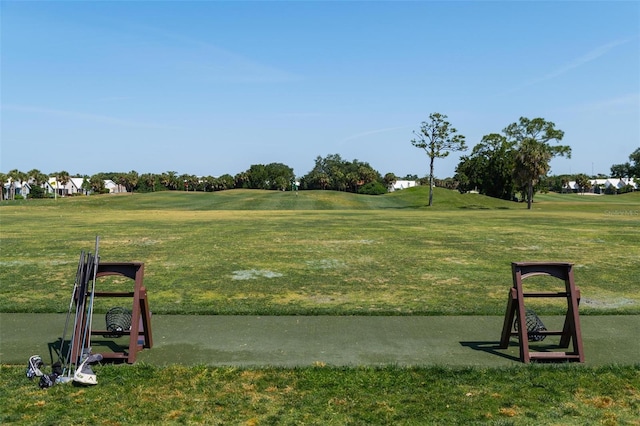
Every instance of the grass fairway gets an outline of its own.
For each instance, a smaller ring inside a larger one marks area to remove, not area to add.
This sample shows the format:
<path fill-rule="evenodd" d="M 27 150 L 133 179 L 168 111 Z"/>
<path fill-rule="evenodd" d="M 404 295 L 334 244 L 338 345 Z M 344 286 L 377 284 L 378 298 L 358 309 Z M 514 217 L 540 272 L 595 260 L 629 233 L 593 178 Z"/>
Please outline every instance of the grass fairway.
<path fill-rule="evenodd" d="M 239 190 L 211 193 L 166 192 L 26 201 L 1 204 L 0 312 L 67 312 L 80 250 L 92 250 L 96 234 L 101 237 L 100 254 L 103 261 L 144 261 L 145 279 L 153 312 L 164 314 L 231 314 L 428 315 L 503 314 L 511 280 L 510 263 L 514 261 L 559 261 L 575 263 L 575 279 L 582 292 L 581 314 L 640 314 L 640 243 L 640 193 L 617 196 L 539 195 L 532 211 L 520 204 L 438 189 L 434 208 L 425 207 L 427 188 L 416 188 L 381 196 L 367 196 L 325 191 L 278 192 Z M 542 314 L 560 313 L 564 307 L 538 301 Z M 113 288 L 121 284 L 107 281 L 101 285 Z M 96 306 L 97 313 L 109 306 Z M 551 285 L 543 280 L 534 285 Z"/>
<path fill-rule="evenodd" d="M 511 261 L 559 261 L 575 263 L 575 279 L 582 292 L 581 314 L 640 314 L 640 193 L 603 197 L 539 194 L 531 212 L 524 205 L 437 189 L 433 208 L 426 207 L 427 188 L 417 188 L 377 197 L 318 191 L 288 193 L 257 191 L 134 194 L 0 203 L 0 312 L 67 312 L 80 250 L 92 250 L 95 236 L 101 236 L 100 253 L 102 261 L 144 261 L 145 281 L 153 313 L 207 314 L 452 315 L 503 315 L 511 282 Z M 169 365 L 161 368 L 139 363 L 133 366 L 97 365 L 98 386 L 85 388 L 62 384 L 43 391 L 24 377 L 24 366 L 0 365 L 0 423 L 117 425 L 124 424 L 297 424 L 304 425 L 435 424 L 530 425 L 637 425 L 640 414 L 640 365 L 591 367 L 583 365 L 519 365 L 507 368 L 401 367 L 333 367 L 320 364 L 298 368 L 242 368 Z M 564 313 L 563 305 L 536 305 L 540 314 Z M 124 286 L 115 279 L 98 282 L 99 289 Z M 533 285 L 546 287 L 553 283 L 541 279 Z M 109 306 L 96 305 L 96 312 L 105 311 Z"/>

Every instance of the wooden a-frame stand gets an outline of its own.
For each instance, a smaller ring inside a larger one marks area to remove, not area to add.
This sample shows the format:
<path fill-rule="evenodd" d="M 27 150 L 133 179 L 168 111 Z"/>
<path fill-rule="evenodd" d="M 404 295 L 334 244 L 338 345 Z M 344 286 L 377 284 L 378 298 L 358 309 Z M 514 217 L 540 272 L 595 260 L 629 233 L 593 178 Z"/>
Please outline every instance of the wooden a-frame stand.
<path fill-rule="evenodd" d="M 137 353 L 144 348 L 151 348 L 153 345 L 150 316 L 146 289 L 143 285 L 144 263 L 136 262 L 100 262 L 97 267 L 96 280 L 101 277 L 113 275 L 126 277 L 134 280 L 133 292 L 94 291 L 94 297 L 108 297 L 112 298 L 129 297 L 133 298 L 131 329 L 117 332 L 104 330 L 90 330 L 90 335 L 129 335 L 128 351 L 122 352 L 111 352 L 101 353 L 104 360 L 123 360 L 130 364 L 135 362 Z M 77 360 L 83 350 L 89 350 L 91 343 L 88 338 L 84 348 L 80 345 L 72 345 L 71 360 Z M 90 319 L 84 316 L 77 323 L 75 332 L 76 341 L 80 341 L 79 337 Z"/>
<path fill-rule="evenodd" d="M 509 346 L 510 336 L 518 336 L 520 348 L 520 360 L 528 364 L 531 360 L 550 361 L 561 361 L 584 362 L 584 356 L 578 308 L 580 297 L 579 289 L 575 286 L 572 265 L 571 263 L 513 262 L 512 266 L 513 286 L 510 291 L 500 343 L 500 348 L 505 349 Z M 559 331 L 536 331 L 536 334 L 545 335 L 557 335 L 561 336 L 559 348 L 568 348 L 571 343 L 573 351 L 567 352 L 546 352 L 530 351 L 529 347 L 526 320 L 526 314 L 524 301 L 526 297 L 537 298 L 565 298 L 567 302 L 567 309 L 563 329 Z M 564 281 L 565 285 L 565 291 L 557 292 L 524 292 L 522 280 L 537 275 L 545 275 L 554 277 Z M 517 322 L 517 332 L 512 331 L 514 323 L 514 317 Z"/>

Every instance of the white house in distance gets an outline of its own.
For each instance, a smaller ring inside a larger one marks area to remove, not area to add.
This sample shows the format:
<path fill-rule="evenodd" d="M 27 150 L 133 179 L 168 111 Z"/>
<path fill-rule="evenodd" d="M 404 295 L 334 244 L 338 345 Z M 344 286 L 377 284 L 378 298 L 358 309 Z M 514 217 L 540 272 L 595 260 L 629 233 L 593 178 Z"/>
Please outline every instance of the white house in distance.
<path fill-rule="evenodd" d="M 58 196 L 65 196 L 79 194 L 85 194 L 82 189 L 82 184 L 85 178 L 70 178 L 64 185 L 54 177 L 50 177 L 48 182 L 46 183 L 45 188 L 46 191 L 51 193 L 56 192 Z"/>
<path fill-rule="evenodd" d="M 125 193 L 127 192 L 126 188 L 122 185 L 118 184 L 111 180 L 105 180 L 105 189 L 109 189 L 109 193 Z"/>
<path fill-rule="evenodd" d="M 632 178 L 607 178 L 605 179 L 590 179 L 591 188 L 585 192 L 594 193 L 600 193 L 600 189 L 605 190 L 608 188 L 612 187 L 618 190 L 626 186 L 631 186 L 637 190 L 638 188 L 638 183 Z M 568 184 L 568 188 L 578 193 L 581 189 L 578 184 L 574 181 L 570 181 Z"/>
<path fill-rule="evenodd" d="M 409 188 L 417 186 L 417 181 L 413 180 L 396 180 L 389 188 L 389 192 L 393 192 L 397 190 L 400 190 Z"/>
<path fill-rule="evenodd" d="M 56 193 L 57 196 L 68 196 L 81 194 L 87 196 L 89 192 L 82 188 L 85 178 L 79 178 L 75 177 L 71 178 L 63 185 L 60 181 L 56 181 L 55 177 L 51 177 L 48 181 L 41 185 L 46 193 L 51 194 Z M 34 184 L 33 182 L 15 182 L 13 185 L 14 195 L 19 195 L 25 198 L 29 196 L 31 188 Z M 109 193 L 126 193 L 127 191 L 125 187 L 110 180 L 105 180 L 105 188 L 109 190 Z M 12 184 L 11 180 L 3 185 L 3 199 L 9 196 Z"/>
<path fill-rule="evenodd" d="M 82 188 L 85 178 L 79 177 L 81 178 L 70 178 L 68 182 L 63 186 L 59 181 L 57 183 L 61 187 L 57 194 L 63 196 L 81 194 L 86 195 L 89 193 Z M 105 188 L 109 190 L 109 193 L 126 193 L 127 191 L 124 186 L 116 183 L 108 179 L 104 181 Z M 51 189 L 52 187 L 51 193 L 56 188 L 56 181 L 55 178 L 50 178 L 48 184 Z"/>

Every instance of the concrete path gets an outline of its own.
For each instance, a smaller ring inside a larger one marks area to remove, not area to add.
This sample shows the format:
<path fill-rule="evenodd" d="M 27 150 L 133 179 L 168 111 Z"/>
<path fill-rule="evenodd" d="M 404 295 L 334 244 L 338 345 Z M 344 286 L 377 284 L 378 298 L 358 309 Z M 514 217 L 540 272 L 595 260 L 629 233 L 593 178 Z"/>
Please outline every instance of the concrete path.
<path fill-rule="evenodd" d="M 312 365 L 318 363 L 337 366 L 418 365 L 468 366 L 505 366 L 519 364 L 517 339 L 513 338 L 510 348 L 503 350 L 497 348 L 503 321 L 503 317 L 471 316 L 439 317 L 311 316 L 175 316 L 153 315 L 152 322 L 154 347 L 138 353 L 138 361 L 156 365 L 171 364 L 225 366 L 273 366 L 288 367 Z M 66 314 L 0 314 L 0 364 L 25 364 L 31 354 L 40 354 L 46 361 L 51 358 L 65 324 Z M 581 321 L 586 365 L 623 364 L 640 364 L 640 316 L 582 316 Z M 112 344 L 127 345 L 127 337 L 107 340 L 94 336 L 93 352 L 107 352 Z M 562 318 L 543 318 L 548 329 L 561 328 Z M 93 328 L 102 328 L 104 319 L 96 315 Z M 549 336 L 542 345 L 557 344 L 558 338 Z"/>

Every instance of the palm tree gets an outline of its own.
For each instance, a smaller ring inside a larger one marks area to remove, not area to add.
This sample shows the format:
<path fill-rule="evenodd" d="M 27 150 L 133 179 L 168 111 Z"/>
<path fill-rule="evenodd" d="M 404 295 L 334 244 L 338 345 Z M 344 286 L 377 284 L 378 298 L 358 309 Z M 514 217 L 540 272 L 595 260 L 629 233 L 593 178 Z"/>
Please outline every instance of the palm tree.
<path fill-rule="evenodd" d="M 124 186 L 128 192 L 132 193 L 137 186 L 140 178 L 138 174 L 134 169 L 128 173 L 121 173 L 116 176 L 116 180 L 118 184 Z"/>
<path fill-rule="evenodd" d="M 576 183 L 579 187 L 582 195 L 584 195 L 585 191 L 590 189 L 592 185 L 588 177 L 584 174 L 578 174 L 575 179 Z"/>
<path fill-rule="evenodd" d="M 60 192 L 60 196 L 64 196 L 64 193 L 66 185 L 68 184 L 71 179 L 71 177 L 67 171 L 63 170 L 62 171 L 54 173 L 54 175 L 56 179 L 56 196 L 58 195 L 58 191 Z M 58 187 L 62 185 L 62 188 Z M 57 184 L 60 183 L 60 185 Z"/>
<path fill-rule="evenodd" d="M 249 180 L 249 176 L 247 172 L 245 171 L 246 172 L 241 172 L 235 175 L 234 179 L 236 188 L 245 188 L 245 186 Z"/>
<path fill-rule="evenodd" d="M 37 182 L 37 179 L 43 174 L 37 169 L 33 169 L 28 172 L 27 173 L 27 177 L 33 181 L 34 183 L 39 184 L 39 182 Z"/>
<path fill-rule="evenodd" d="M 156 175 L 151 173 L 147 173 L 140 176 L 140 180 L 142 180 L 147 187 L 152 189 L 152 191 L 156 191 L 155 190 Z"/>
<path fill-rule="evenodd" d="M 7 182 L 8 181 L 8 177 L 7 174 L 0 172 L 0 201 L 4 200 L 4 186 Z"/>
<path fill-rule="evenodd" d="M 48 180 L 48 176 L 37 169 L 31 169 L 27 174 L 27 175 L 31 182 L 40 187 Z"/>
<path fill-rule="evenodd" d="M 549 162 L 552 157 L 552 153 L 547 148 L 546 144 L 541 143 L 533 139 L 525 139 L 515 153 L 515 161 L 514 178 L 522 188 L 524 188 L 527 200 L 527 208 L 531 210 L 534 191 L 534 187 L 538 184 L 540 178 L 546 175 L 550 167 Z"/>
<path fill-rule="evenodd" d="M 168 189 L 175 189 L 176 187 L 176 183 L 177 179 L 175 171 L 167 171 L 161 175 L 160 181 L 162 185 L 166 187 Z"/>
<path fill-rule="evenodd" d="M 555 124 L 540 118 L 529 119 L 522 116 L 518 122 L 507 126 L 503 131 L 508 141 L 516 146 L 514 177 L 526 191 L 528 204 L 528 209 L 531 209 L 535 186 L 541 177 L 549 171 L 549 161 L 556 156 L 566 156 L 570 159 L 571 151 L 570 146 L 556 145 L 552 146 L 548 143 L 552 140 L 561 141 L 565 133 L 555 128 Z"/>
<path fill-rule="evenodd" d="M 96 175 L 91 176 L 89 180 L 89 185 L 91 190 L 95 193 L 99 194 L 103 191 L 105 187 L 105 183 L 103 177 L 99 174 L 94 174 Z"/>
<path fill-rule="evenodd" d="M 390 172 L 391 173 L 386 173 L 383 179 L 385 184 L 387 188 L 388 189 L 392 188 L 392 187 L 398 179 L 394 173 Z"/>
<path fill-rule="evenodd" d="M 38 187 L 42 188 L 43 184 L 48 181 L 48 176 L 37 169 L 33 169 L 26 173 L 29 183 L 30 183 Z"/>
<path fill-rule="evenodd" d="M 13 200 L 15 199 L 16 187 L 16 182 L 22 183 L 26 179 L 26 175 L 22 172 L 17 169 L 10 170 L 7 175 L 10 181 L 10 187 L 9 189 L 10 193 L 9 197 Z"/>

